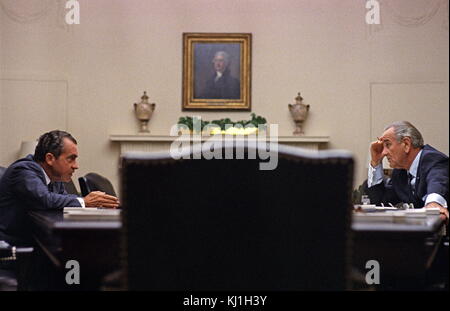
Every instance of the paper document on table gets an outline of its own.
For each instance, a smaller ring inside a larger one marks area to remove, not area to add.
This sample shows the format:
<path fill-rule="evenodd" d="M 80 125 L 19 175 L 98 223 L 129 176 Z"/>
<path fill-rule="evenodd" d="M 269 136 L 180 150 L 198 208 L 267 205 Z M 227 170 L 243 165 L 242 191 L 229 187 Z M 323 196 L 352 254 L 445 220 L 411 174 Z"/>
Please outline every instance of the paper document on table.
<path fill-rule="evenodd" d="M 433 207 L 431 208 L 427 208 L 409 209 L 405 210 L 406 214 L 406 216 L 411 217 L 424 217 L 432 215 L 439 215 L 440 213 L 440 209 L 437 207 Z"/>
<path fill-rule="evenodd" d="M 410 209 L 393 211 L 389 210 L 384 211 L 376 213 L 369 211 L 370 212 L 364 211 L 360 212 L 356 211 L 353 214 L 353 219 L 355 220 L 367 222 L 402 222 L 407 219 L 412 220 L 416 219 L 419 220 L 427 219 L 428 216 L 435 216 L 440 214 L 440 208 L 420 208 L 418 209 Z"/>
<path fill-rule="evenodd" d="M 395 207 L 389 206 L 385 206 L 367 205 L 355 205 L 355 208 L 356 210 L 360 210 L 364 212 L 374 212 L 393 211 L 398 211 L 399 209 Z"/>
<path fill-rule="evenodd" d="M 80 207 L 64 207 L 64 210 L 63 208 L 64 213 L 71 211 L 92 211 L 97 210 L 100 208 L 92 207 L 88 207 L 84 208 Z"/>
<path fill-rule="evenodd" d="M 393 222 L 394 220 L 394 215 L 390 213 L 373 213 L 355 212 L 357 213 L 353 213 L 353 219 L 359 221 L 370 222 L 374 221 L 375 222 Z"/>
<path fill-rule="evenodd" d="M 82 208 L 64 207 L 64 217 L 66 218 L 89 219 L 93 218 L 100 219 L 119 219 L 121 211 L 122 210 L 116 209 L 93 208 Z"/>

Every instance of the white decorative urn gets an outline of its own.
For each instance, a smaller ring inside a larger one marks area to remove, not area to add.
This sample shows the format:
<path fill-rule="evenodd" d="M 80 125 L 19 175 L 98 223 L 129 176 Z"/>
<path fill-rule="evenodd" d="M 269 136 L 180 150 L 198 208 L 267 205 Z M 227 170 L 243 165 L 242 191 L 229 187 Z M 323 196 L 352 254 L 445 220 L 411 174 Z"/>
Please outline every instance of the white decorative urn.
<path fill-rule="evenodd" d="M 146 91 L 144 91 L 144 94 L 141 98 L 141 102 L 139 103 L 134 103 L 134 108 L 137 119 L 140 121 L 140 132 L 143 133 L 147 133 L 149 132 L 148 127 L 148 123 L 151 118 L 153 113 L 155 109 L 156 104 L 154 103 L 148 103 L 148 101 L 149 97 L 146 95 Z"/>
<path fill-rule="evenodd" d="M 303 123 L 307 118 L 310 105 L 306 105 L 302 103 L 303 98 L 301 97 L 300 92 L 299 92 L 297 97 L 295 99 L 296 103 L 294 104 L 288 104 L 289 109 L 293 119 L 296 125 L 296 130 L 292 133 L 295 135 L 299 135 L 304 134 L 304 132 L 302 128 L 303 124 Z"/>

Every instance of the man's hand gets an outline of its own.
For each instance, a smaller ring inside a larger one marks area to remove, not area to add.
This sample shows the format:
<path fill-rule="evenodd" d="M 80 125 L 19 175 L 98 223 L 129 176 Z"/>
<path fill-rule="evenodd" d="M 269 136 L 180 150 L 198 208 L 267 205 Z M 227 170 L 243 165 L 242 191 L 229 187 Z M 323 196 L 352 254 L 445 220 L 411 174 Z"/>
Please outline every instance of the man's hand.
<path fill-rule="evenodd" d="M 443 207 L 439 204 L 436 202 L 430 202 L 424 207 L 427 208 L 438 207 L 440 209 L 440 213 L 445 215 L 448 221 L 449 217 L 449 213 L 448 209 Z"/>
<path fill-rule="evenodd" d="M 93 191 L 83 198 L 85 202 L 85 206 L 88 207 L 97 207 L 114 208 L 118 208 L 119 204 L 119 200 L 115 197 L 104 193 L 104 192 L 97 191 Z"/>
<path fill-rule="evenodd" d="M 372 142 L 370 146 L 371 160 L 370 164 L 371 164 L 372 167 L 375 167 L 380 164 L 383 158 L 382 151 L 383 153 L 383 147 L 384 149 L 383 143 L 379 137 L 377 140 L 377 141 Z"/>

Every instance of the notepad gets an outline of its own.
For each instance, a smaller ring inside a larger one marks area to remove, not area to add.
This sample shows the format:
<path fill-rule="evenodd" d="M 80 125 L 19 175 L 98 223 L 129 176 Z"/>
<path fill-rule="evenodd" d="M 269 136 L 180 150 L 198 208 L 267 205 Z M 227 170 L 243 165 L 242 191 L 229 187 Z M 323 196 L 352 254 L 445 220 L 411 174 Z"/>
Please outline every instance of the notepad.
<path fill-rule="evenodd" d="M 440 208 L 436 207 L 432 207 L 430 208 L 423 208 L 426 210 L 426 214 L 429 215 L 439 215 L 440 213 Z"/>
<path fill-rule="evenodd" d="M 368 205 L 355 205 L 355 209 L 359 209 L 363 211 L 364 212 L 374 212 L 393 211 L 398 211 L 399 209 L 395 207 L 387 206 L 388 207 L 384 206 Z"/>
<path fill-rule="evenodd" d="M 395 223 L 399 222 L 400 223 L 405 221 L 406 217 L 406 213 L 403 212 L 405 211 L 384 211 L 386 212 L 374 213 L 368 213 L 362 212 L 353 214 L 354 219 L 357 220 L 367 222 L 393 222 Z"/>
<path fill-rule="evenodd" d="M 432 215 L 439 215 L 440 213 L 440 209 L 436 207 L 437 208 L 432 207 L 434 208 L 425 208 L 413 209 L 409 209 L 405 210 L 407 216 L 410 217 L 424 217 Z"/>
<path fill-rule="evenodd" d="M 113 209 L 91 208 L 79 208 L 65 207 L 64 210 L 64 218 L 77 219 L 82 220 L 97 219 L 101 220 L 112 219 L 120 219 L 121 210 L 117 209 Z"/>
<path fill-rule="evenodd" d="M 88 207 L 84 208 L 80 207 L 64 207 L 63 211 L 66 213 L 72 211 L 85 211 L 83 212 L 95 211 L 100 210 L 100 208 L 94 207 Z"/>
<path fill-rule="evenodd" d="M 378 211 L 398 211 L 399 209 L 395 207 L 389 206 L 377 206 L 374 208 Z"/>

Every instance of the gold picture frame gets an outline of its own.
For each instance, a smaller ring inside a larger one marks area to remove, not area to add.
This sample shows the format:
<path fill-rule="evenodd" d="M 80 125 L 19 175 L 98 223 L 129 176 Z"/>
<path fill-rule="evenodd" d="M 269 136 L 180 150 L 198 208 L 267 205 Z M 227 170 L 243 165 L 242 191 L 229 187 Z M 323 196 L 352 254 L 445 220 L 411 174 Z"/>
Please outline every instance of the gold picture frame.
<path fill-rule="evenodd" d="M 182 110 L 251 110 L 251 33 L 183 33 L 183 97 Z"/>

